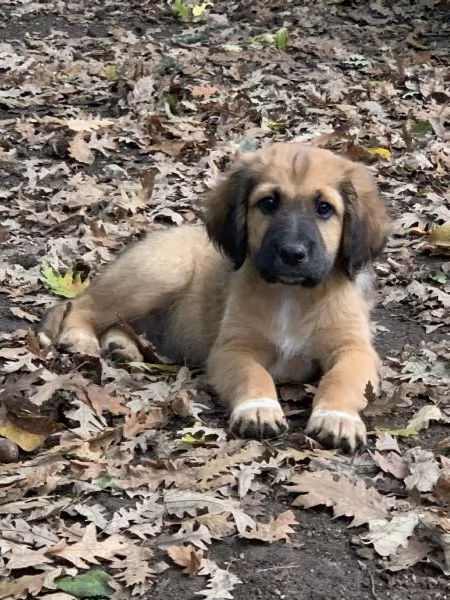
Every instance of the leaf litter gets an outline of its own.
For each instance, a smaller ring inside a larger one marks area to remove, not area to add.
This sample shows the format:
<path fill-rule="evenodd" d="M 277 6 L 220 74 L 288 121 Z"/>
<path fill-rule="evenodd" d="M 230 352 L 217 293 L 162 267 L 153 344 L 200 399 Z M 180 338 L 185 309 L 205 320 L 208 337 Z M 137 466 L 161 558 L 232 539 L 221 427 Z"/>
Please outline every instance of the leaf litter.
<path fill-rule="evenodd" d="M 1 104 L 0 133 L 0 244 L 0 559 L 0 598 L 153 597 L 165 573 L 178 566 L 182 577 L 196 583 L 191 591 L 205 598 L 251 597 L 238 559 L 226 561 L 218 550 L 230 543 L 249 558 L 257 543 L 270 545 L 271 550 L 308 543 L 310 509 L 315 508 L 353 528 L 356 553 L 372 548 L 373 569 L 422 577 L 427 595 L 439 573 L 450 574 L 449 393 L 450 219 L 448 49 L 445 39 L 444 2 L 422 3 L 314 3 L 260 2 L 252 14 L 238 2 L 159 2 L 124 13 L 123 4 L 112 1 L 68 4 L 62 20 L 59 2 L 27 3 L 6 0 L 0 8 L 5 26 L 0 31 Z M 226 417 L 204 386 L 201 374 L 163 362 L 144 341 L 146 364 L 117 365 L 95 357 L 72 357 L 41 349 L 30 327 L 59 296 L 71 298 L 84 289 L 98 270 L 121 248 L 147 231 L 199 220 L 200 199 L 235 152 L 282 139 L 296 139 L 326 147 L 367 163 L 378 177 L 393 217 L 393 232 L 384 256 L 375 266 L 380 281 L 379 302 L 373 318 L 383 362 L 383 386 L 380 398 L 368 393 L 369 450 L 352 457 L 320 449 L 301 433 L 308 415 L 304 407 L 312 388 L 279 390 L 293 427 L 286 440 L 264 443 L 231 439 L 224 427 Z M 265 581 L 267 596 L 279 595 L 273 583 Z"/>

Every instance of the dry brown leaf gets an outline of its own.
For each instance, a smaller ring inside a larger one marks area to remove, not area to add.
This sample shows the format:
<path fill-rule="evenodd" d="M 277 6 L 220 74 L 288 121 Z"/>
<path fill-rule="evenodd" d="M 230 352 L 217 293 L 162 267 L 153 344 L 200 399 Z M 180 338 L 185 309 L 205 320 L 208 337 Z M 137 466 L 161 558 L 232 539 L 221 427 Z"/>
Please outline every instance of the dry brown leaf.
<path fill-rule="evenodd" d="M 290 534 L 295 533 L 294 529 L 290 526 L 299 524 L 295 517 L 293 511 L 289 510 L 280 513 L 276 518 L 271 518 L 268 523 L 256 522 L 256 528 L 245 532 L 240 536 L 250 539 L 255 539 L 271 543 L 282 540 L 288 540 Z"/>
<path fill-rule="evenodd" d="M 220 91 L 217 87 L 208 85 L 198 85 L 192 87 L 191 91 L 193 98 L 208 98 L 215 94 L 220 93 Z"/>
<path fill-rule="evenodd" d="M 236 527 L 232 521 L 228 520 L 231 515 L 229 512 L 210 515 L 210 514 L 201 515 L 196 517 L 196 521 L 202 525 L 206 526 L 212 538 L 219 539 L 233 535 L 236 531 Z"/>
<path fill-rule="evenodd" d="M 196 593 L 203 596 L 206 600 L 232 600 L 233 598 L 231 593 L 236 585 L 242 581 L 228 569 L 224 570 L 219 568 L 216 563 L 209 559 L 203 559 L 199 574 L 203 576 L 207 575 L 210 578 L 206 589 Z"/>
<path fill-rule="evenodd" d="M 332 507 L 334 516 L 339 517 L 343 516 L 352 517 L 351 527 L 356 527 L 364 524 L 373 519 L 386 517 L 388 513 L 384 497 L 374 488 L 367 488 L 362 480 L 358 480 L 355 484 L 345 478 L 335 479 L 330 471 L 319 471 L 312 473 L 304 472 L 300 474 L 294 474 L 290 482 L 294 485 L 284 486 L 289 492 L 297 492 L 301 494 L 294 500 L 293 505 L 309 508 L 319 505 L 324 505 Z"/>
<path fill-rule="evenodd" d="M 83 390 L 89 400 L 97 415 L 97 416 L 101 416 L 104 410 L 109 412 L 114 415 L 128 415 L 130 411 L 125 405 L 124 407 L 125 398 L 118 396 L 113 396 L 103 387 L 93 384 L 89 384 Z"/>
<path fill-rule="evenodd" d="M 52 560 L 45 555 L 45 549 L 34 550 L 25 544 L 18 544 L 5 540 L 4 542 L 0 540 L 0 546 L 2 549 L 2 554 L 7 557 L 7 568 L 11 570 L 25 569 L 31 567 L 42 569 L 45 564 L 53 562 Z"/>
<path fill-rule="evenodd" d="M 403 480 L 409 473 L 408 466 L 405 460 L 400 455 L 395 452 L 390 452 L 386 454 L 382 454 L 376 451 L 371 455 L 378 466 L 385 472 L 391 474 L 395 477 Z"/>
<path fill-rule="evenodd" d="M 409 539 L 417 525 L 419 520 L 418 514 L 416 510 L 412 510 L 404 513 L 397 514 L 389 521 L 386 519 L 374 519 L 369 522 L 369 533 L 363 536 L 363 541 L 371 543 L 378 554 L 384 557 L 396 554 L 400 547 L 406 547 Z"/>
<path fill-rule="evenodd" d="M 120 571 L 117 579 L 125 584 L 129 588 L 133 586 L 142 586 L 151 581 L 154 575 L 154 571 L 150 566 L 153 553 L 151 549 L 143 545 L 139 545 L 133 544 L 127 540 L 127 547 L 123 553 L 124 558 L 120 560 L 114 560 L 111 564 L 111 569 Z"/>
<path fill-rule="evenodd" d="M 112 535 L 108 537 L 103 541 L 99 542 L 97 539 L 96 526 L 91 522 L 86 528 L 82 539 L 78 542 L 71 544 L 62 544 L 49 549 L 46 553 L 64 558 L 77 567 L 83 569 L 88 568 L 89 564 L 99 564 L 98 558 L 105 560 L 111 560 L 118 556 L 126 556 L 127 548 L 127 543 L 119 535 Z"/>
<path fill-rule="evenodd" d="M 410 474 L 404 479 L 405 485 L 408 490 L 415 488 L 421 492 L 425 492 L 432 491 L 438 480 L 440 475 L 440 469 L 432 452 L 428 450 L 417 447 L 408 450 L 404 453 L 403 457 L 407 465 Z"/>
<path fill-rule="evenodd" d="M 415 536 L 412 536 L 408 541 L 406 547 L 401 547 L 396 554 L 392 556 L 390 562 L 386 565 L 387 570 L 394 572 L 406 569 L 414 565 L 425 558 L 433 549 L 430 543 Z"/>
<path fill-rule="evenodd" d="M 45 582 L 47 575 L 46 573 L 42 573 L 35 575 L 26 575 L 16 578 L 12 581 L 7 581 L 3 580 L 0 589 L 0 599 L 3 600 L 17 599 L 27 597 L 35 597 L 41 590 Z"/>
<path fill-rule="evenodd" d="M 211 543 L 211 538 L 210 533 L 204 524 L 197 527 L 195 520 L 184 521 L 184 523 L 176 533 L 166 534 L 161 534 L 157 540 L 158 547 L 165 548 L 168 546 L 174 545 L 174 542 L 185 543 L 192 543 L 200 549 L 206 551 Z"/>
<path fill-rule="evenodd" d="M 75 135 L 69 144 L 69 154 L 77 161 L 89 165 L 94 161 L 94 155 L 91 150 L 89 146 L 84 139 L 83 135 L 84 134 L 80 132 Z"/>
<path fill-rule="evenodd" d="M 165 426 L 167 422 L 167 410 L 162 407 L 153 407 L 148 412 L 142 411 L 126 416 L 123 427 L 123 435 L 126 440 L 137 436 L 140 432 L 152 429 L 159 429 Z"/>
<path fill-rule="evenodd" d="M 212 495 L 199 492 L 168 490 L 164 495 L 164 502 L 166 509 L 170 514 L 174 514 L 181 517 L 186 513 L 193 516 L 206 508 L 212 514 L 227 512 L 232 514 L 238 531 L 242 533 L 248 528 L 253 528 L 255 523 L 253 519 L 248 515 L 244 513 L 235 500 L 218 498 Z"/>
<path fill-rule="evenodd" d="M 24 319 L 31 322 L 35 322 L 39 320 L 39 317 L 21 309 L 21 308 L 17 307 L 13 307 L 10 309 L 12 314 L 16 317 L 20 319 Z"/>
<path fill-rule="evenodd" d="M 209 480 L 217 477 L 231 468 L 231 467 L 251 461 L 262 456 L 265 451 L 265 446 L 259 442 L 253 441 L 248 443 L 245 447 L 232 454 L 219 457 L 209 460 L 200 470 L 198 474 L 199 487 L 201 488 Z"/>
<path fill-rule="evenodd" d="M 170 546 L 166 548 L 166 550 L 171 559 L 178 565 L 184 567 L 182 572 L 192 575 L 196 575 L 200 568 L 203 558 L 203 550 L 199 549 L 195 549 L 192 545 L 188 544 L 187 545 L 177 546 Z"/>

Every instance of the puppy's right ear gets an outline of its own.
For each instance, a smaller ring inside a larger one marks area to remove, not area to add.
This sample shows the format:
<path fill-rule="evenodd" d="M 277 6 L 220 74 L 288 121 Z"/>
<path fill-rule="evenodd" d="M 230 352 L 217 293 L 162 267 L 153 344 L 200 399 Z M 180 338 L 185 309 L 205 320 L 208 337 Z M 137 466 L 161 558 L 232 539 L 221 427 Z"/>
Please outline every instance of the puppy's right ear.
<path fill-rule="evenodd" d="M 251 168 L 241 164 L 234 168 L 228 176 L 211 191 L 205 205 L 204 216 L 207 232 L 213 243 L 233 261 L 235 270 L 239 269 L 244 262 L 247 254 L 247 205 L 248 199 L 255 185 L 255 175 Z"/>

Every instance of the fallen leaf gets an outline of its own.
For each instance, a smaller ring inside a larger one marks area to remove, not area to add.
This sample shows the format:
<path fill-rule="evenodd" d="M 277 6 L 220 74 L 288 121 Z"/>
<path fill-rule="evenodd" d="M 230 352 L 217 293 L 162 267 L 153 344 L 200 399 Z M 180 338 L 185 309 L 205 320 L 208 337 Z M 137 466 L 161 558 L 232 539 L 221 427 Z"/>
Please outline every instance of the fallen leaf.
<path fill-rule="evenodd" d="M 80 132 L 75 135 L 69 144 L 69 154 L 77 161 L 89 165 L 93 163 L 94 159 L 94 155 L 86 141 L 84 140 L 83 133 Z"/>
<path fill-rule="evenodd" d="M 385 472 L 391 474 L 398 479 L 402 480 L 409 475 L 408 463 L 396 452 L 389 452 L 386 456 L 376 451 L 371 455 L 378 466 Z"/>
<path fill-rule="evenodd" d="M 291 525 L 298 525 L 298 522 L 295 518 L 293 511 L 288 510 L 281 513 L 276 517 L 270 519 L 268 523 L 263 523 L 257 522 L 256 527 L 248 531 L 244 532 L 241 536 L 248 539 L 255 539 L 271 543 L 282 540 L 289 540 L 289 535 L 296 532 L 292 529 Z"/>
<path fill-rule="evenodd" d="M 17 426 L 8 420 L 0 424 L 0 435 L 15 443 L 23 450 L 27 452 L 31 452 L 38 448 L 46 439 L 49 435 L 41 435 L 32 433 Z"/>
<path fill-rule="evenodd" d="M 203 558 L 203 550 L 194 548 L 193 546 L 188 544 L 189 545 L 175 546 L 170 546 L 166 548 L 166 550 L 171 559 L 178 565 L 184 567 L 183 572 L 192 575 L 197 574 L 201 565 Z"/>
<path fill-rule="evenodd" d="M 39 317 L 36 316 L 25 311 L 20 308 L 16 307 L 11 307 L 13 308 L 10 308 L 12 314 L 16 317 L 20 319 L 24 319 L 31 322 L 35 322 L 39 320 Z"/>
<path fill-rule="evenodd" d="M 76 273 L 74 274 L 72 269 L 68 269 L 63 276 L 54 269 L 44 260 L 41 264 L 42 281 L 47 285 L 47 287 L 57 295 L 66 298 L 74 298 L 86 290 L 90 282 L 89 278 L 82 280 L 81 277 L 81 273 Z"/>
<path fill-rule="evenodd" d="M 407 424 L 406 429 L 414 430 L 418 432 L 424 429 L 428 429 L 431 420 L 438 421 L 442 419 L 442 413 L 438 406 L 432 404 L 423 406 L 412 418 Z"/>
<path fill-rule="evenodd" d="M 418 512 L 413 510 L 408 512 L 396 515 L 389 521 L 386 519 L 375 519 L 368 522 L 369 532 L 361 538 L 364 542 L 373 544 L 375 549 L 378 554 L 384 557 L 397 554 L 399 547 L 406 547 L 408 539 L 413 533 L 419 521 Z"/>
<path fill-rule="evenodd" d="M 409 539 L 405 547 L 400 547 L 396 554 L 392 556 L 390 561 L 385 568 L 390 571 L 395 572 L 409 568 L 425 558 L 432 550 L 432 546 L 427 541 L 419 539 L 418 537 L 412 535 Z"/>
<path fill-rule="evenodd" d="M 225 500 L 212 495 L 198 492 L 169 490 L 164 493 L 164 504 L 169 514 L 174 514 L 181 517 L 186 513 L 194 517 L 198 512 L 206 508 L 210 514 L 228 512 L 232 514 L 238 531 L 242 534 L 248 528 L 253 528 L 255 524 L 254 520 L 248 515 L 243 512 L 235 501 L 231 499 Z"/>
<path fill-rule="evenodd" d="M 111 535 L 101 542 L 97 541 L 96 526 L 91 523 L 86 526 L 84 534 L 81 540 L 72 544 L 65 544 L 61 547 L 54 547 L 49 549 L 46 553 L 62 557 L 80 569 L 87 569 L 89 564 L 99 564 L 98 558 L 105 560 L 111 560 L 118 555 L 126 555 L 126 549 L 127 545 L 118 535 Z"/>
<path fill-rule="evenodd" d="M 445 248 L 450 250 L 450 222 L 434 228 L 430 230 L 428 237 L 428 241 L 435 246 Z"/>
<path fill-rule="evenodd" d="M 374 147 L 376 148 L 368 148 L 367 147 L 366 152 L 372 155 L 375 155 L 380 156 L 386 160 L 390 160 L 392 156 L 392 154 L 388 149 L 379 147 Z"/>
<path fill-rule="evenodd" d="M 283 486 L 289 491 L 301 494 L 293 501 L 292 505 L 310 508 L 322 504 L 333 508 L 334 517 L 348 516 L 353 518 L 350 527 L 356 527 L 366 523 L 373 519 L 386 517 L 388 513 L 384 497 L 374 488 L 367 488 L 363 481 L 359 480 L 354 483 L 343 477 L 336 481 L 330 471 L 321 471 L 310 473 L 306 471 L 300 474 L 294 474 L 289 482 L 294 485 Z"/>
<path fill-rule="evenodd" d="M 195 595 L 200 595 L 209 600 L 232 600 L 233 598 L 231 593 L 236 585 L 242 583 L 241 580 L 228 569 L 224 570 L 219 568 L 216 563 L 209 559 L 204 559 L 198 575 L 209 576 L 208 584 L 206 589 L 195 593 Z"/>
<path fill-rule="evenodd" d="M 421 492 L 425 492 L 432 491 L 438 480 L 440 473 L 440 469 L 435 459 L 433 452 L 417 447 L 408 450 L 404 453 L 403 457 L 407 465 L 410 474 L 404 480 L 406 488 L 411 491 L 414 488 Z"/>
<path fill-rule="evenodd" d="M 113 577 L 104 571 L 98 570 L 92 570 L 85 573 L 80 574 L 73 577 L 63 577 L 55 581 L 57 588 L 63 591 L 71 594 L 77 598 L 91 598 L 95 597 L 110 598 L 116 589 L 108 584 L 113 581 Z"/>

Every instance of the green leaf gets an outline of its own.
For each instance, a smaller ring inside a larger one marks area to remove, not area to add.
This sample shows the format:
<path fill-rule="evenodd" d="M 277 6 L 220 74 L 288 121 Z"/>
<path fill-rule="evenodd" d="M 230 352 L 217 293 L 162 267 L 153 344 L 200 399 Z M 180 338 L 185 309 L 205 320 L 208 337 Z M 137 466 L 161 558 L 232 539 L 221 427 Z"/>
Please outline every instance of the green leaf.
<path fill-rule="evenodd" d="M 165 99 L 169 107 L 170 111 L 173 115 L 175 115 L 179 114 L 179 106 L 178 97 L 173 94 L 170 93 L 166 94 Z"/>
<path fill-rule="evenodd" d="M 428 120 L 418 120 L 411 125 L 410 132 L 414 135 L 418 136 L 419 137 L 423 137 L 427 135 L 431 130 L 432 129 L 430 124 Z"/>
<path fill-rule="evenodd" d="M 289 35 L 289 31 L 285 28 L 281 28 L 275 35 L 275 44 L 277 49 L 282 50 L 286 48 Z"/>
<path fill-rule="evenodd" d="M 64 577 L 56 581 L 57 588 L 76 597 L 81 599 L 88 598 L 109 598 L 113 595 L 114 589 L 109 585 L 109 581 L 113 581 L 113 577 L 104 571 L 98 570 L 94 570 L 72 577 Z"/>
<path fill-rule="evenodd" d="M 181 0 L 175 0 L 175 10 L 179 19 L 183 21 L 187 21 L 189 20 L 191 15 L 190 11 L 190 7 Z"/>
<path fill-rule="evenodd" d="M 439 271 L 435 273 L 430 275 L 430 279 L 441 285 L 444 285 L 447 281 L 447 276 L 443 271 Z"/>
<path fill-rule="evenodd" d="M 86 290 L 90 282 L 89 278 L 82 280 L 81 277 L 81 273 L 74 273 L 72 269 L 67 270 L 63 276 L 46 262 L 44 259 L 41 263 L 41 278 L 44 284 L 53 292 L 57 295 L 66 298 L 74 298 Z"/>
<path fill-rule="evenodd" d="M 276 131 L 282 130 L 286 128 L 287 122 L 284 118 L 280 120 L 269 120 L 268 122 L 268 126 L 271 130 Z"/>

